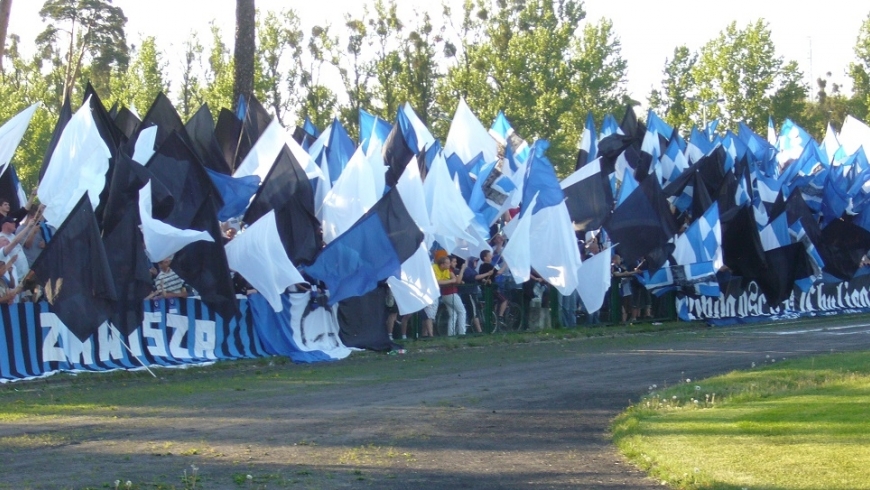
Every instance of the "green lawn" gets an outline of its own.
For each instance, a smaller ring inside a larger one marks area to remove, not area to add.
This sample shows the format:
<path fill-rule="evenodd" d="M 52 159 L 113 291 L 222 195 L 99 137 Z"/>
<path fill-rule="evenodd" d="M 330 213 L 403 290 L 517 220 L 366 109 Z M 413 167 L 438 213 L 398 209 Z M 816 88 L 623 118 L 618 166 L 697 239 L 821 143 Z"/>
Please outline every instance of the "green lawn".
<path fill-rule="evenodd" d="M 616 419 L 612 427 L 615 442 L 623 453 L 652 476 L 679 488 L 742 489 L 870 489 L 870 352 L 831 355 L 797 360 L 770 359 L 758 368 L 703 380 L 686 380 L 677 386 L 664 390 L 651 386 L 647 396 Z"/>

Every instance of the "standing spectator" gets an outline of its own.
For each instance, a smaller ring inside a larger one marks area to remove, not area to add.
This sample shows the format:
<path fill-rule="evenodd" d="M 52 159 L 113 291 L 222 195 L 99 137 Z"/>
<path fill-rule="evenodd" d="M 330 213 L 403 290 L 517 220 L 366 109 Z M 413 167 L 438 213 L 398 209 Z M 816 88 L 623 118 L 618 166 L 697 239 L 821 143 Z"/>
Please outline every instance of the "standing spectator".
<path fill-rule="evenodd" d="M 639 319 L 651 319 L 651 295 L 644 285 L 640 281 L 637 276 L 647 269 L 646 262 L 646 258 L 640 260 L 633 270 L 634 274 L 631 279 L 632 297 L 633 306 L 631 320 L 633 322 Z"/>
<path fill-rule="evenodd" d="M 16 230 L 17 226 L 14 218 L 9 216 L 0 219 L 0 252 L 0 259 L 7 263 L 12 256 L 17 256 L 18 258 L 14 263 L 13 268 L 16 279 L 21 284 L 30 269 L 30 268 L 21 243 L 25 241 L 34 233 L 39 229 L 36 225 L 36 220 L 31 220 L 25 225 Z"/>
<path fill-rule="evenodd" d="M 480 252 L 480 258 L 482 262 L 479 269 L 479 275 L 483 276 L 481 280 L 482 284 L 488 285 L 493 288 L 494 295 L 494 299 L 496 306 L 496 318 L 498 326 L 504 326 L 504 314 L 508 306 L 508 300 L 501 288 L 493 286 L 497 283 L 497 278 L 509 269 L 505 267 L 499 269 L 492 263 L 493 253 L 487 250 Z"/>
<path fill-rule="evenodd" d="M 15 279 L 13 271 L 13 266 L 17 259 L 17 256 L 12 256 L 6 261 L 0 261 L 0 304 L 12 304 L 18 301 L 18 295 L 22 289 L 22 285 Z"/>
<path fill-rule="evenodd" d="M 13 219 L 16 224 L 21 222 L 27 215 L 32 206 L 37 194 L 38 188 L 34 188 L 28 201 L 25 203 L 23 207 L 13 210 L 11 209 L 11 205 L 9 199 L 4 197 L 0 198 L 0 219 L 9 217 Z"/>
<path fill-rule="evenodd" d="M 448 310 L 448 336 L 461 335 L 465 335 L 465 309 L 458 294 L 459 277 L 454 274 L 450 268 L 451 259 L 447 256 L 441 256 L 433 267 L 437 281 L 441 290 L 441 297 L 439 301 L 443 303 Z M 424 323 L 429 322 L 429 328 L 431 331 L 431 322 L 434 321 L 437 311 L 437 307 L 438 301 L 434 304 L 426 308 L 427 318 Z"/>
<path fill-rule="evenodd" d="M 482 333 L 478 304 L 481 296 L 481 291 L 479 286 L 479 282 L 492 274 L 480 274 L 477 269 L 477 265 L 478 257 L 472 257 L 467 258 L 465 271 L 462 277 L 462 283 L 459 288 L 461 298 L 475 333 Z"/>
<path fill-rule="evenodd" d="M 528 330 L 529 325 L 531 301 L 536 295 L 535 288 L 539 285 L 546 285 L 544 280 L 534 269 L 530 269 L 530 278 L 522 284 L 522 329 Z M 541 307 L 547 307 L 545 299 L 547 295 L 546 290 L 542 295 Z"/>
<path fill-rule="evenodd" d="M 622 258 L 619 254 L 614 253 L 612 257 L 611 271 L 614 278 L 619 278 L 619 287 L 621 310 L 621 319 L 622 323 L 626 323 L 632 310 L 632 300 L 631 279 L 634 273 L 627 270 L 623 263 Z"/>
<path fill-rule="evenodd" d="M 36 208 L 31 208 L 28 212 L 28 223 L 31 221 L 37 221 L 34 225 L 34 231 L 24 240 L 23 247 L 24 253 L 27 259 L 28 264 L 33 264 L 42 251 L 46 247 L 46 242 L 42 227 L 42 221 L 38 215 Z"/>
<path fill-rule="evenodd" d="M 171 268 L 172 257 L 171 256 L 158 263 L 159 271 L 154 280 L 154 291 L 144 299 L 159 299 L 186 298 L 189 294 L 186 284 Z"/>

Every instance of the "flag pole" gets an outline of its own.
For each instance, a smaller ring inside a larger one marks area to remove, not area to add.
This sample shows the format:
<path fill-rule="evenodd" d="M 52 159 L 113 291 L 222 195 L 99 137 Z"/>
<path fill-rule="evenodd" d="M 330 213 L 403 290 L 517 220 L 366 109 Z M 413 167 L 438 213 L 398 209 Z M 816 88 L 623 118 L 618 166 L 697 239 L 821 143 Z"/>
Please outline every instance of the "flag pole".
<path fill-rule="evenodd" d="M 106 322 L 113 331 L 118 335 L 121 340 L 122 345 L 127 349 L 131 356 L 135 358 L 148 372 L 150 374 L 156 379 L 158 378 L 152 370 L 136 355 L 124 340 L 123 334 L 110 322 Z"/>

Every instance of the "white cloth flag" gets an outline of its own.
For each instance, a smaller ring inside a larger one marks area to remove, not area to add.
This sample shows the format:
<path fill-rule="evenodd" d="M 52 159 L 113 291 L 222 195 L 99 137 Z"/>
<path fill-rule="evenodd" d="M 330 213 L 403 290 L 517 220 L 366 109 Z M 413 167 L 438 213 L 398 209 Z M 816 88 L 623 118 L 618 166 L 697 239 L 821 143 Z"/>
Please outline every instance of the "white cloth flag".
<path fill-rule="evenodd" d="M 433 303 L 440 295 L 440 290 L 425 244 L 421 243 L 417 251 L 401 265 L 401 277 L 390 276 L 387 281 L 395 299 L 400 314 L 404 315 L 416 312 Z"/>
<path fill-rule="evenodd" d="M 139 190 L 139 210 L 146 253 L 152 262 L 158 262 L 172 255 L 189 244 L 201 240 L 211 242 L 215 241 L 208 232 L 204 231 L 177 228 L 157 219 L 153 218 L 152 213 L 151 182 L 149 182 Z"/>
<path fill-rule="evenodd" d="M 288 257 L 279 236 L 274 209 L 248 227 L 225 246 L 229 267 L 243 276 L 269 303 L 275 312 L 283 311 L 281 295 L 290 285 L 306 282 Z"/>
<path fill-rule="evenodd" d="M 310 146 L 308 150 L 309 155 L 313 158 L 317 159 L 327 145 L 328 142 L 331 135 L 332 127 L 330 123 L 318 137 Z"/>
<path fill-rule="evenodd" d="M 467 231 L 474 221 L 475 217 L 463 198 L 461 193 L 450 176 L 443 153 L 439 153 L 434 159 L 426 179 L 423 183 L 424 199 L 433 229 L 434 239 L 443 247 L 451 253 L 457 253 L 457 244 L 462 243 L 471 248 L 478 248 L 480 239 Z M 467 254 L 459 256 L 467 257 Z"/>
<path fill-rule="evenodd" d="M 611 249 L 608 248 L 582 262 L 577 274 L 579 278 L 577 289 L 581 299 L 589 314 L 594 313 L 600 309 L 611 285 Z"/>
<path fill-rule="evenodd" d="M 347 230 L 377 202 L 375 178 L 372 174 L 372 167 L 366 162 L 366 158 L 360 145 L 356 150 L 342 173 L 324 199 L 321 209 L 323 236 L 324 243 L 329 243 Z"/>
<path fill-rule="evenodd" d="M 531 258 L 531 265 L 546 281 L 557 289 L 563 295 L 570 295 L 578 286 L 577 272 L 582 262 L 573 225 L 564 201 L 557 205 L 544 208 L 533 215 L 530 236 L 534 237 L 535 243 L 539 244 Z"/>
<path fill-rule="evenodd" d="M 63 131 L 39 186 L 38 193 L 39 201 L 46 206 L 44 216 L 47 222 L 56 227 L 62 223 L 81 197 L 87 193 L 94 209 L 99 206 L 99 197 L 106 184 L 106 174 L 109 168 L 110 151 L 101 137 L 93 119 L 89 98 L 73 116 Z"/>
<path fill-rule="evenodd" d="M 418 147 L 415 149 L 411 148 L 417 152 L 422 152 L 432 146 L 435 142 L 435 138 L 413 109 L 410 103 L 406 102 L 402 108 L 402 110 L 409 120 L 417 138 Z"/>
<path fill-rule="evenodd" d="M 158 127 L 156 125 L 144 129 L 140 132 L 135 143 L 133 159 L 136 162 L 142 165 L 146 165 L 155 152 L 155 145 Z"/>
<path fill-rule="evenodd" d="M 845 118 L 845 119 L 838 137 L 839 142 L 843 149 L 846 156 L 850 156 L 857 152 L 860 147 L 864 148 L 865 153 L 870 153 L 870 127 L 864 123 L 850 115 Z"/>
<path fill-rule="evenodd" d="M 300 165 L 310 182 L 316 179 L 314 202 L 314 206 L 318 220 L 321 217 L 320 212 L 323 201 L 330 188 L 328 178 L 314 160 L 311 155 L 307 152 L 293 139 L 291 131 L 286 131 L 284 140 L 291 153 Z"/>
<path fill-rule="evenodd" d="M 518 218 L 518 222 L 514 230 L 503 251 L 502 256 L 509 267 L 509 271 L 518 285 L 529 280 L 531 275 L 531 228 L 533 216 L 532 212 L 537 202 L 538 193 L 536 193 L 524 214 Z"/>
<path fill-rule="evenodd" d="M 366 154 L 366 162 L 370 165 L 375 181 L 375 193 L 378 198 L 383 196 L 386 185 L 386 175 L 385 173 L 387 169 L 385 165 L 382 149 L 382 142 L 378 139 L 374 139 L 369 143 Z"/>
<path fill-rule="evenodd" d="M 276 118 L 274 118 L 254 144 L 249 152 L 233 174 L 233 177 L 239 178 L 251 175 L 258 175 L 262 183 L 274 164 L 285 143 L 285 132 Z"/>
<path fill-rule="evenodd" d="M 449 131 L 443 151 L 445 155 L 455 154 L 465 163 L 471 162 L 477 155 L 482 153 L 484 163 L 490 163 L 497 160 L 497 143 L 468 106 L 464 98 L 460 98 Z"/>
<path fill-rule="evenodd" d="M 38 102 L 25 109 L 5 123 L 0 129 L 0 176 L 4 173 L 28 127 L 33 115 L 40 104 Z"/>
<path fill-rule="evenodd" d="M 424 199 L 424 192 L 422 178 L 414 156 L 409 163 L 397 182 L 396 187 L 408 212 L 418 226 L 424 233 L 427 247 L 431 247 L 434 240 L 432 233 L 433 229 L 430 221 L 429 216 Z"/>

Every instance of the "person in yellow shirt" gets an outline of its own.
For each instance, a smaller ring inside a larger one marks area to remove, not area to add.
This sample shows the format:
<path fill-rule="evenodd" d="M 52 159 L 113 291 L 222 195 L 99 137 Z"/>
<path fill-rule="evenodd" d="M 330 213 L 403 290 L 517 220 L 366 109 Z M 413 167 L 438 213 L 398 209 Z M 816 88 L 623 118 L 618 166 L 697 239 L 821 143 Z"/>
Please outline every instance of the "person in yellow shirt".
<path fill-rule="evenodd" d="M 458 293 L 458 286 L 461 281 L 461 277 L 454 274 L 450 266 L 450 258 L 445 255 L 440 255 L 433 266 L 433 270 L 441 290 L 441 298 L 425 308 L 425 318 L 423 322 L 423 337 L 434 335 L 433 322 L 436 317 L 439 301 L 444 303 L 448 310 L 448 336 L 465 335 L 465 324 L 466 312 Z"/>

